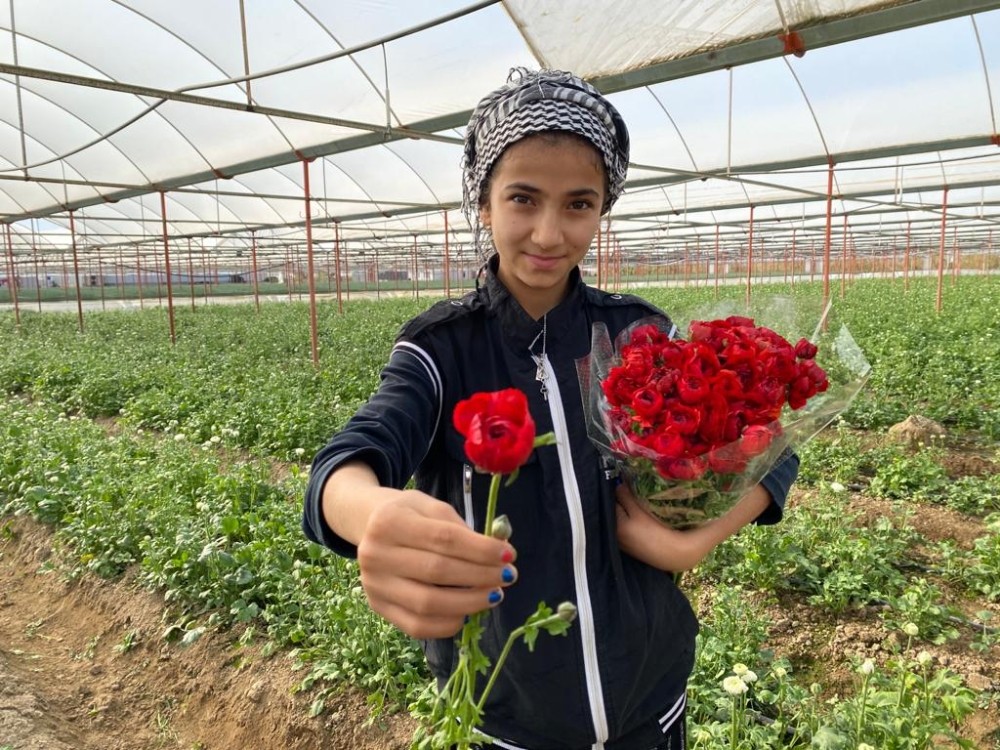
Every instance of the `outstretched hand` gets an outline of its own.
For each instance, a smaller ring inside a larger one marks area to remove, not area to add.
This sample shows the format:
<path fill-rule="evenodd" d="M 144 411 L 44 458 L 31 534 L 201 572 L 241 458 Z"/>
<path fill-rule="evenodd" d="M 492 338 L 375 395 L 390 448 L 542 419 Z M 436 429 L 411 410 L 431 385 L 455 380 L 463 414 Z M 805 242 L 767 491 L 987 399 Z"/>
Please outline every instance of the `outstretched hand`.
<path fill-rule="evenodd" d="M 358 559 L 362 584 L 372 609 L 412 637 L 420 639 L 450 637 L 459 631 L 467 616 L 495 605 L 502 600 L 502 589 L 516 580 L 517 572 L 512 563 L 515 553 L 510 544 L 472 531 L 451 506 L 420 492 L 387 490 L 394 496 L 379 503 L 370 515 L 358 547 Z"/>

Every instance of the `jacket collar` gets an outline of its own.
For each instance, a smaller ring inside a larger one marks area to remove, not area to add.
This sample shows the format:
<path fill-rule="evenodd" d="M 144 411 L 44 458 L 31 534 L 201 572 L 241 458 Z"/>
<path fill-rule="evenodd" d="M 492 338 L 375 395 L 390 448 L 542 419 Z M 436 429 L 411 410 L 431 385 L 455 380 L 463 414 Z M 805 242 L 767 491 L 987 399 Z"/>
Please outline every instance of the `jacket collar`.
<path fill-rule="evenodd" d="M 487 262 L 485 268 L 485 279 L 481 285 L 477 280 L 478 295 L 490 314 L 499 318 L 504 336 L 512 345 L 528 347 L 542 331 L 543 320 L 534 320 L 522 307 L 498 277 L 499 256 L 494 253 Z M 566 336 L 584 303 L 586 287 L 578 266 L 570 272 L 568 293 L 559 304 L 547 313 L 547 348 L 550 352 L 555 344 Z M 538 354 L 541 350 L 540 339 L 533 349 L 533 353 Z"/>

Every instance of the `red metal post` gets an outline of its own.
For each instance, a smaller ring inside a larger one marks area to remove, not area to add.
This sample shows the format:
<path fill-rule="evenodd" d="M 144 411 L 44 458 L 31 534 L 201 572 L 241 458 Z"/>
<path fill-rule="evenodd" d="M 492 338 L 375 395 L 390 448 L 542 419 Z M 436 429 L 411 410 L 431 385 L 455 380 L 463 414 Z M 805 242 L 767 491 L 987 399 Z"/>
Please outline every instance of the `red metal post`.
<path fill-rule="evenodd" d="M 339 222 L 334 222 L 335 236 L 335 273 L 336 291 L 338 307 L 338 312 L 343 314 L 343 303 L 341 289 L 340 262 L 340 239 Z"/>
<path fill-rule="evenodd" d="M 413 283 L 413 288 L 416 299 L 419 299 L 418 269 L 417 252 L 417 235 L 413 234 L 413 276 L 414 274 Z"/>
<path fill-rule="evenodd" d="M 189 284 L 189 289 L 192 311 L 196 310 L 195 292 L 193 268 L 193 253 L 191 239 L 188 237 L 187 244 L 188 254 L 187 258 L 188 262 Z"/>
<path fill-rule="evenodd" d="M 13 252 L 13 247 L 10 224 L 8 222 L 5 227 L 9 266 L 8 285 L 13 303 L 15 314 L 15 325 L 19 327 L 21 322 L 17 290 L 18 280 Z"/>
<path fill-rule="evenodd" d="M 447 210 L 443 211 L 444 219 L 444 277 L 445 296 L 450 298 L 450 260 L 449 237 L 449 232 L 448 215 Z"/>
<path fill-rule="evenodd" d="M 828 176 L 826 210 L 826 216 L 823 273 L 823 309 L 825 309 L 830 297 L 830 266 L 831 244 L 832 212 L 832 207 L 834 172 L 834 163 L 831 158 L 828 162 Z"/>
<path fill-rule="evenodd" d="M 102 310 L 106 310 L 103 268 L 102 258 L 100 248 L 97 251 L 98 277 L 98 282 L 100 290 L 100 295 Z"/>
<path fill-rule="evenodd" d="M 947 214 L 948 187 L 943 188 L 942 211 L 940 234 L 938 266 L 938 275 L 936 299 L 936 310 L 939 314 L 942 310 L 944 265 L 945 249 L 946 224 Z"/>
<path fill-rule="evenodd" d="M 848 269 L 847 264 L 848 234 L 848 217 L 845 212 L 843 224 L 843 239 L 841 265 L 841 287 L 840 296 L 842 300 L 846 294 L 846 282 Z"/>
<path fill-rule="evenodd" d="M 78 329 L 80 333 L 84 333 L 84 323 L 82 305 L 82 299 L 79 278 L 79 265 L 76 236 L 74 213 L 71 209 L 69 213 L 71 234 L 72 253 L 73 261 L 78 317 Z"/>
<path fill-rule="evenodd" d="M 911 260 L 911 223 L 909 220 L 907 224 L 906 243 L 904 253 L 903 274 L 904 272 L 904 290 L 909 291 L 909 271 Z"/>
<path fill-rule="evenodd" d="M 790 283 L 792 289 L 794 289 L 795 281 L 795 276 L 797 271 L 796 264 L 796 229 L 793 229 L 791 253 L 791 264 L 790 275 L 791 279 Z"/>
<path fill-rule="evenodd" d="M 752 269 L 753 265 L 753 246 L 754 224 L 754 207 L 751 203 L 750 210 L 747 268 L 746 285 L 746 306 L 749 311 L 751 299 Z"/>
<path fill-rule="evenodd" d="M 260 313 L 259 284 L 259 278 L 257 256 L 257 247 L 255 231 L 251 229 L 251 262 L 253 281 L 255 307 L 257 312 Z"/>
<path fill-rule="evenodd" d="M 44 266 L 44 260 L 40 272 L 38 259 L 40 254 L 34 238 L 34 230 L 32 233 L 32 251 L 36 281 L 36 298 L 39 312 L 42 311 L 41 299 L 42 301 L 41 286 L 45 279 Z"/>
<path fill-rule="evenodd" d="M 715 281 L 715 298 L 718 298 L 719 292 L 720 260 L 720 229 L 717 224 L 715 234 L 715 267 L 714 271 Z"/>
<path fill-rule="evenodd" d="M 166 279 L 168 316 L 170 336 L 172 345 L 176 343 L 176 333 L 172 291 L 172 285 L 168 235 L 165 196 L 165 191 L 160 191 L 162 237 L 164 253 L 164 263 Z"/>
<path fill-rule="evenodd" d="M 307 264 L 308 287 L 309 291 L 310 321 L 312 356 L 314 366 L 319 368 L 318 329 L 316 302 L 316 293 L 314 271 L 314 258 L 312 237 L 310 183 L 309 178 L 309 160 L 302 158 L 304 182 L 304 194 Z"/>

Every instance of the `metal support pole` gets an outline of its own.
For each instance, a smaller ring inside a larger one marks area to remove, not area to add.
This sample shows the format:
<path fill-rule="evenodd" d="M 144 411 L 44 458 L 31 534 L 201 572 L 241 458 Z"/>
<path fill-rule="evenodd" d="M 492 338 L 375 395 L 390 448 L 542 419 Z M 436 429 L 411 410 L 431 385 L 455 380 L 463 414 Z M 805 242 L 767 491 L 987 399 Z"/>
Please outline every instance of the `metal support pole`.
<path fill-rule="evenodd" d="M 97 255 L 98 273 L 97 278 L 99 286 L 102 311 L 106 310 L 103 268 L 102 258 L 100 249 L 97 249 Z"/>
<path fill-rule="evenodd" d="M 140 309 L 144 309 L 144 302 L 142 286 L 141 250 L 137 244 L 136 249 L 136 271 L 138 294 L 140 305 Z"/>
<path fill-rule="evenodd" d="M 446 297 L 450 297 L 450 260 L 449 235 L 448 212 L 443 210 L 444 224 L 444 288 Z"/>
<path fill-rule="evenodd" d="M 714 274 L 715 278 L 714 293 L 715 298 L 717 299 L 719 294 L 720 258 L 720 229 L 717 224 L 715 232 L 715 265 Z"/>
<path fill-rule="evenodd" d="M 5 225 L 7 252 L 9 265 L 8 284 L 10 291 L 15 313 L 15 325 L 19 327 L 21 322 L 18 298 L 17 293 L 17 278 L 16 269 L 14 261 L 12 237 L 10 224 Z"/>
<path fill-rule="evenodd" d="M 163 247 L 164 251 L 164 263 L 166 280 L 167 296 L 168 318 L 171 343 L 176 345 L 176 333 L 172 291 L 172 285 L 168 235 L 166 211 L 165 192 L 160 190 L 161 218 Z"/>
<path fill-rule="evenodd" d="M 754 207 L 751 203 L 750 210 L 748 249 L 746 285 L 746 305 L 748 311 L 750 307 L 751 295 L 753 256 L 754 219 Z"/>
<path fill-rule="evenodd" d="M 840 296 L 842 300 L 846 295 L 846 282 L 848 270 L 847 261 L 848 239 L 848 217 L 845 212 L 843 219 L 843 239 L 841 265 L 841 287 Z"/>
<path fill-rule="evenodd" d="M 310 325 L 312 356 L 314 366 L 319 368 L 318 326 L 316 304 L 316 293 L 314 271 L 314 258 L 312 234 L 310 185 L 309 176 L 309 160 L 302 158 L 304 183 L 305 227 L 306 233 L 307 268 L 309 296 Z"/>
<path fill-rule="evenodd" d="M 73 261 L 78 316 L 78 329 L 80 333 L 84 333 L 84 325 L 81 290 L 79 280 L 79 265 L 75 226 L 74 211 L 69 212 L 71 235 L 72 253 Z"/>
<path fill-rule="evenodd" d="M 193 266 L 193 253 L 191 239 L 188 237 L 187 244 L 187 248 L 188 252 L 187 257 L 188 262 L 189 288 L 192 312 L 196 310 L 195 292 Z"/>
<path fill-rule="evenodd" d="M 824 243 L 823 284 L 823 299 L 822 308 L 825 309 L 830 299 L 830 266 L 831 244 L 832 212 L 832 208 L 834 173 L 834 163 L 831 158 L 828 162 L 828 180 L 827 189 L 826 212 L 825 239 Z"/>
<path fill-rule="evenodd" d="M 796 229 L 793 229 L 791 252 L 790 284 L 792 290 L 794 290 L 795 283 L 796 267 Z"/>
<path fill-rule="evenodd" d="M 257 258 L 257 247 L 255 231 L 251 229 L 251 262 L 253 282 L 255 307 L 256 311 L 260 313 L 259 284 L 259 276 Z"/>
<path fill-rule="evenodd" d="M 904 253 L 903 273 L 904 275 L 904 291 L 909 291 L 909 271 L 911 260 L 911 221 L 907 221 L 906 243 Z"/>
<path fill-rule="evenodd" d="M 936 310 L 939 314 L 942 310 L 945 245 L 948 193 L 948 186 L 943 189 L 941 225 L 939 248 L 937 289 L 936 296 Z"/>
<path fill-rule="evenodd" d="M 340 235 L 339 222 L 334 222 L 335 236 L 335 273 L 336 293 L 339 313 L 343 314 L 343 304 L 341 286 L 340 263 Z"/>
<path fill-rule="evenodd" d="M 413 288 L 416 299 L 419 299 L 418 268 L 417 253 L 417 236 L 415 233 L 413 236 Z"/>

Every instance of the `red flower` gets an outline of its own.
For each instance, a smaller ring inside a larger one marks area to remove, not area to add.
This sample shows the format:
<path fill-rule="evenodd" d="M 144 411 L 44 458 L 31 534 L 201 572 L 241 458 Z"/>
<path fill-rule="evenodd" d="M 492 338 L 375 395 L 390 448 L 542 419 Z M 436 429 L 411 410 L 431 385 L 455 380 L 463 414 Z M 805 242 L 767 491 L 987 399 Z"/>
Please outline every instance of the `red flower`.
<path fill-rule="evenodd" d="M 797 343 L 794 349 L 796 357 L 800 359 L 814 359 L 818 352 L 818 348 L 806 339 L 802 338 Z"/>
<path fill-rule="evenodd" d="M 739 450 L 733 450 L 732 445 L 711 451 L 707 456 L 709 470 L 721 474 L 738 474 L 743 472 L 746 468 L 748 458 Z"/>
<path fill-rule="evenodd" d="M 744 431 L 740 443 L 740 449 L 744 455 L 750 458 L 766 451 L 772 440 L 773 436 L 772 431 L 763 425 L 750 425 Z"/>
<path fill-rule="evenodd" d="M 694 480 L 700 478 L 708 468 L 707 459 L 697 456 L 688 458 L 665 458 L 658 461 L 656 465 L 657 471 L 665 478 L 671 480 Z"/>
<path fill-rule="evenodd" d="M 700 420 L 700 412 L 696 409 L 685 405 L 676 399 L 671 399 L 664 404 L 664 425 L 682 435 L 691 435 L 697 431 Z"/>
<path fill-rule="evenodd" d="M 660 393 L 655 389 L 650 387 L 645 387 L 635 392 L 632 397 L 631 406 L 637 415 L 643 417 L 647 418 L 656 416 L 663 408 L 664 400 Z"/>
<path fill-rule="evenodd" d="M 457 404 L 453 413 L 453 423 L 458 432 L 466 438 L 464 448 L 469 459 L 479 469 L 496 474 L 511 474 L 526 461 L 533 449 L 535 437 L 535 424 L 528 410 L 527 396 L 518 389 L 511 388 L 495 392 L 487 393 L 480 392 Z"/>
<path fill-rule="evenodd" d="M 687 370 L 677 382 L 677 389 L 679 397 L 685 404 L 692 405 L 699 403 L 705 399 L 709 393 L 709 384 L 707 380 L 695 370 Z"/>
<path fill-rule="evenodd" d="M 678 458 L 683 455 L 688 446 L 687 440 L 679 434 L 671 432 L 661 432 L 653 435 L 646 445 L 659 456 L 667 458 Z"/>

